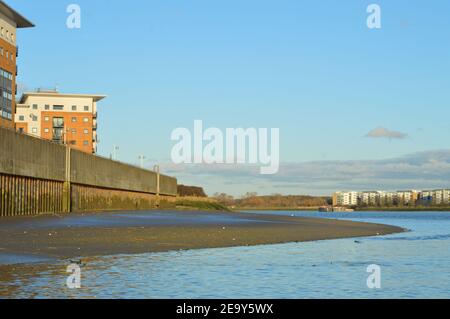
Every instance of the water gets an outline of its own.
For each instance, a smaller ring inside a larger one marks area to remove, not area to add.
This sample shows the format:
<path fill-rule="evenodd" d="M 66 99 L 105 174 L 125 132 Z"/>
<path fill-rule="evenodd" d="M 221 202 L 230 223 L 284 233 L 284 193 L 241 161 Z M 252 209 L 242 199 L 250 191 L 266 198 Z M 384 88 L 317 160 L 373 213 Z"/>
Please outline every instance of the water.
<path fill-rule="evenodd" d="M 450 213 L 440 212 L 370 212 L 337 214 L 305 212 L 264 212 L 272 214 L 333 218 L 389 224 L 407 228 L 410 232 L 374 238 L 348 239 L 251 247 L 212 249 L 103 257 L 87 259 L 82 267 L 82 289 L 71 290 L 66 287 L 68 261 L 11 266 L 4 271 L 0 283 L 0 297 L 75 298 L 450 298 Z M 372 290 L 367 287 L 367 267 L 374 263 L 381 267 L 381 289 Z"/>

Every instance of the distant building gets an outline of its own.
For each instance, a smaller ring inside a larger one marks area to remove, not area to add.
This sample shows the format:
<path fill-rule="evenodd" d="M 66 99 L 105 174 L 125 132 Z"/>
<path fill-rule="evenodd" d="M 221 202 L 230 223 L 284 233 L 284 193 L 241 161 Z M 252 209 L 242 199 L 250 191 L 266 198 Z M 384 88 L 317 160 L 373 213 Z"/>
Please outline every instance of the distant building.
<path fill-rule="evenodd" d="M 421 192 L 419 196 L 419 200 L 420 204 L 425 205 L 446 205 L 450 204 L 450 189 L 441 189 L 437 190 L 426 190 Z"/>
<path fill-rule="evenodd" d="M 97 153 L 97 102 L 106 97 L 103 95 L 79 94 L 65 94 L 54 91 L 41 91 L 29 93 L 24 93 L 17 107 L 15 116 L 16 130 L 61 144 L 67 144 L 74 148 L 87 153 Z"/>
<path fill-rule="evenodd" d="M 0 127 L 14 128 L 15 98 L 17 89 L 16 88 L 16 76 L 18 75 L 18 71 L 16 62 L 18 55 L 18 48 L 16 44 L 16 39 L 17 29 L 24 28 L 35 27 L 32 23 L 2 1 L 0 1 Z"/>
<path fill-rule="evenodd" d="M 333 206 L 354 206 L 358 205 L 358 193 L 356 192 L 336 192 L 333 196 Z"/>
<path fill-rule="evenodd" d="M 367 191 L 363 192 L 360 192 L 358 196 L 359 199 L 358 204 L 360 206 L 377 206 L 379 202 L 380 192 L 378 191 Z"/>
<path fill-rule="evenodd" d="M 412 206 L 417 204 L 422 205 L 450 205 L 450 189 L 440 189 L 438 190 L 428 190 L 422 191 L 414 190 L 398 191 L 394 192 L 386 191 L 370 191 L 356 192 L 352 191 L 344 192 L 337 192 L 333 194 L 333 206 L 342 206 L 346 207 L 348 206 L 377 207 L 400 206 Z"/>
<path fill-rule="evenodd" d="M 408 191 L 397 191 L 397 203 L 404 206 L 415 205 L 418 199 L 419 193 L 419 191 L 414 190 L 410 190 Z"/>

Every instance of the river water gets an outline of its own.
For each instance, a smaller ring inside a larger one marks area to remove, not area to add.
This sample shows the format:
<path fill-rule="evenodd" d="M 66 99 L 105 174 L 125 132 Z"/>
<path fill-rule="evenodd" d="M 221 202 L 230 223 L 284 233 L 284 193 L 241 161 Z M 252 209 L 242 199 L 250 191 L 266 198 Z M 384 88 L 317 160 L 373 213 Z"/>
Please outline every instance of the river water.
<path fill-rule="evenodd" d="M 67 276 L 66 267 L 72 261 L 58 261 L 38 260 L 33 264 L 21 264 L 18 256 L 18 264 L 7 268 L 0 282 L 0 297 L 6 298 L 203 298 L 450 298 L 450 212 L 369 212 L 347 213 L 287 212 L 259 212 L 260 213 L 331 218 L 389 224 L 407 228 L 411 232 L 371 238 L 345 239 L 249 247 L 226 248 L 100 257 L 83 260 L 80 289 L 68 289 L 66 283 Z M 367 288 L 368 265 L 379 265 L 381 289 Z"/>

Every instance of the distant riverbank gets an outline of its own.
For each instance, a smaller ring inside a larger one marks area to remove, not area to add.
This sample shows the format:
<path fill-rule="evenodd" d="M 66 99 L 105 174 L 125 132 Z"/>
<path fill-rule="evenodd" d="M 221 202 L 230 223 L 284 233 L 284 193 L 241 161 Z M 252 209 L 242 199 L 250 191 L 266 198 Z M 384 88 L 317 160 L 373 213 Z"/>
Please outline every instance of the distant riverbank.
<path fill-rule="evenodd" d="M 450 212 L 450 207 L 358 207 L 354 209 L 356 210 L 354 211 L 371 211 L 380 212 L 384 211 L 403 212 L 428 212 L 426 211 Z"/>
<path fill-rule="evenodd" d="M 360 212 L 368 211 L 375 212 L 383 212 L 387 211 L 400 212 L 425 212 L 429 211 L 446 212 L 450 212 L 450 207 L 357 207 L 353 210 Z M 267 207 L 263 208 L 255 207 L 233 207 L 234 210 L 239 211 L 318 211 L 320 207 L 295 207 L 291 208 L 281 207 Z"/>
<path fill-rule="evenodd" d="M 385 225 L 326 219 L 268 215 L 249 213 L 183 211 L 141 211 L 137 212 L 119 212 L 75 214 L 60 216 L 45 216 L 30 218 L 5 218 L 0 221 L 0 256 L 8 264 L 7 255 L 38 256 L 48 258 L 75 258 L 91 256 L 156 252 L 179 250 L 272 244 L 382 235 L 403 232 L 402 228 Z"/>
<path fill-rule="evenodd" d="M 233 210 L 240 211 L 317 211 L 319 210 L 319 206 L 315 206 L 311 207 L 309 206 L 307 207 L 233 207 Z"/>

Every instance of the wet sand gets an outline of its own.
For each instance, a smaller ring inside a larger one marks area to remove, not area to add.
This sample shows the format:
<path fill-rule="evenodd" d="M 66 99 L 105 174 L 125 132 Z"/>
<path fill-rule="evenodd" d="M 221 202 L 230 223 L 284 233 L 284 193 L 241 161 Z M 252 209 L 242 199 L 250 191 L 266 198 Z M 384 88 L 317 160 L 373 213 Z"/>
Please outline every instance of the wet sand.
<path fill-rule="evenodd" d="M 73 214 L 69 216 L 47 216 L 16 218 L 8 218 L 0 220 L 0 249 L 1 263 L 13 263 L 22 256 L 34 256 L 37 260 L 48 257 L 57 259 L 122 254 L 130 254 L 179 250 L 272 244 L 382 235 L 402 232 L 403 229 L 393 226 L 326 219 L 253 214 L 249 213 L 156 211 L 146 212 L 125 212 L 82 214 Z"/>

